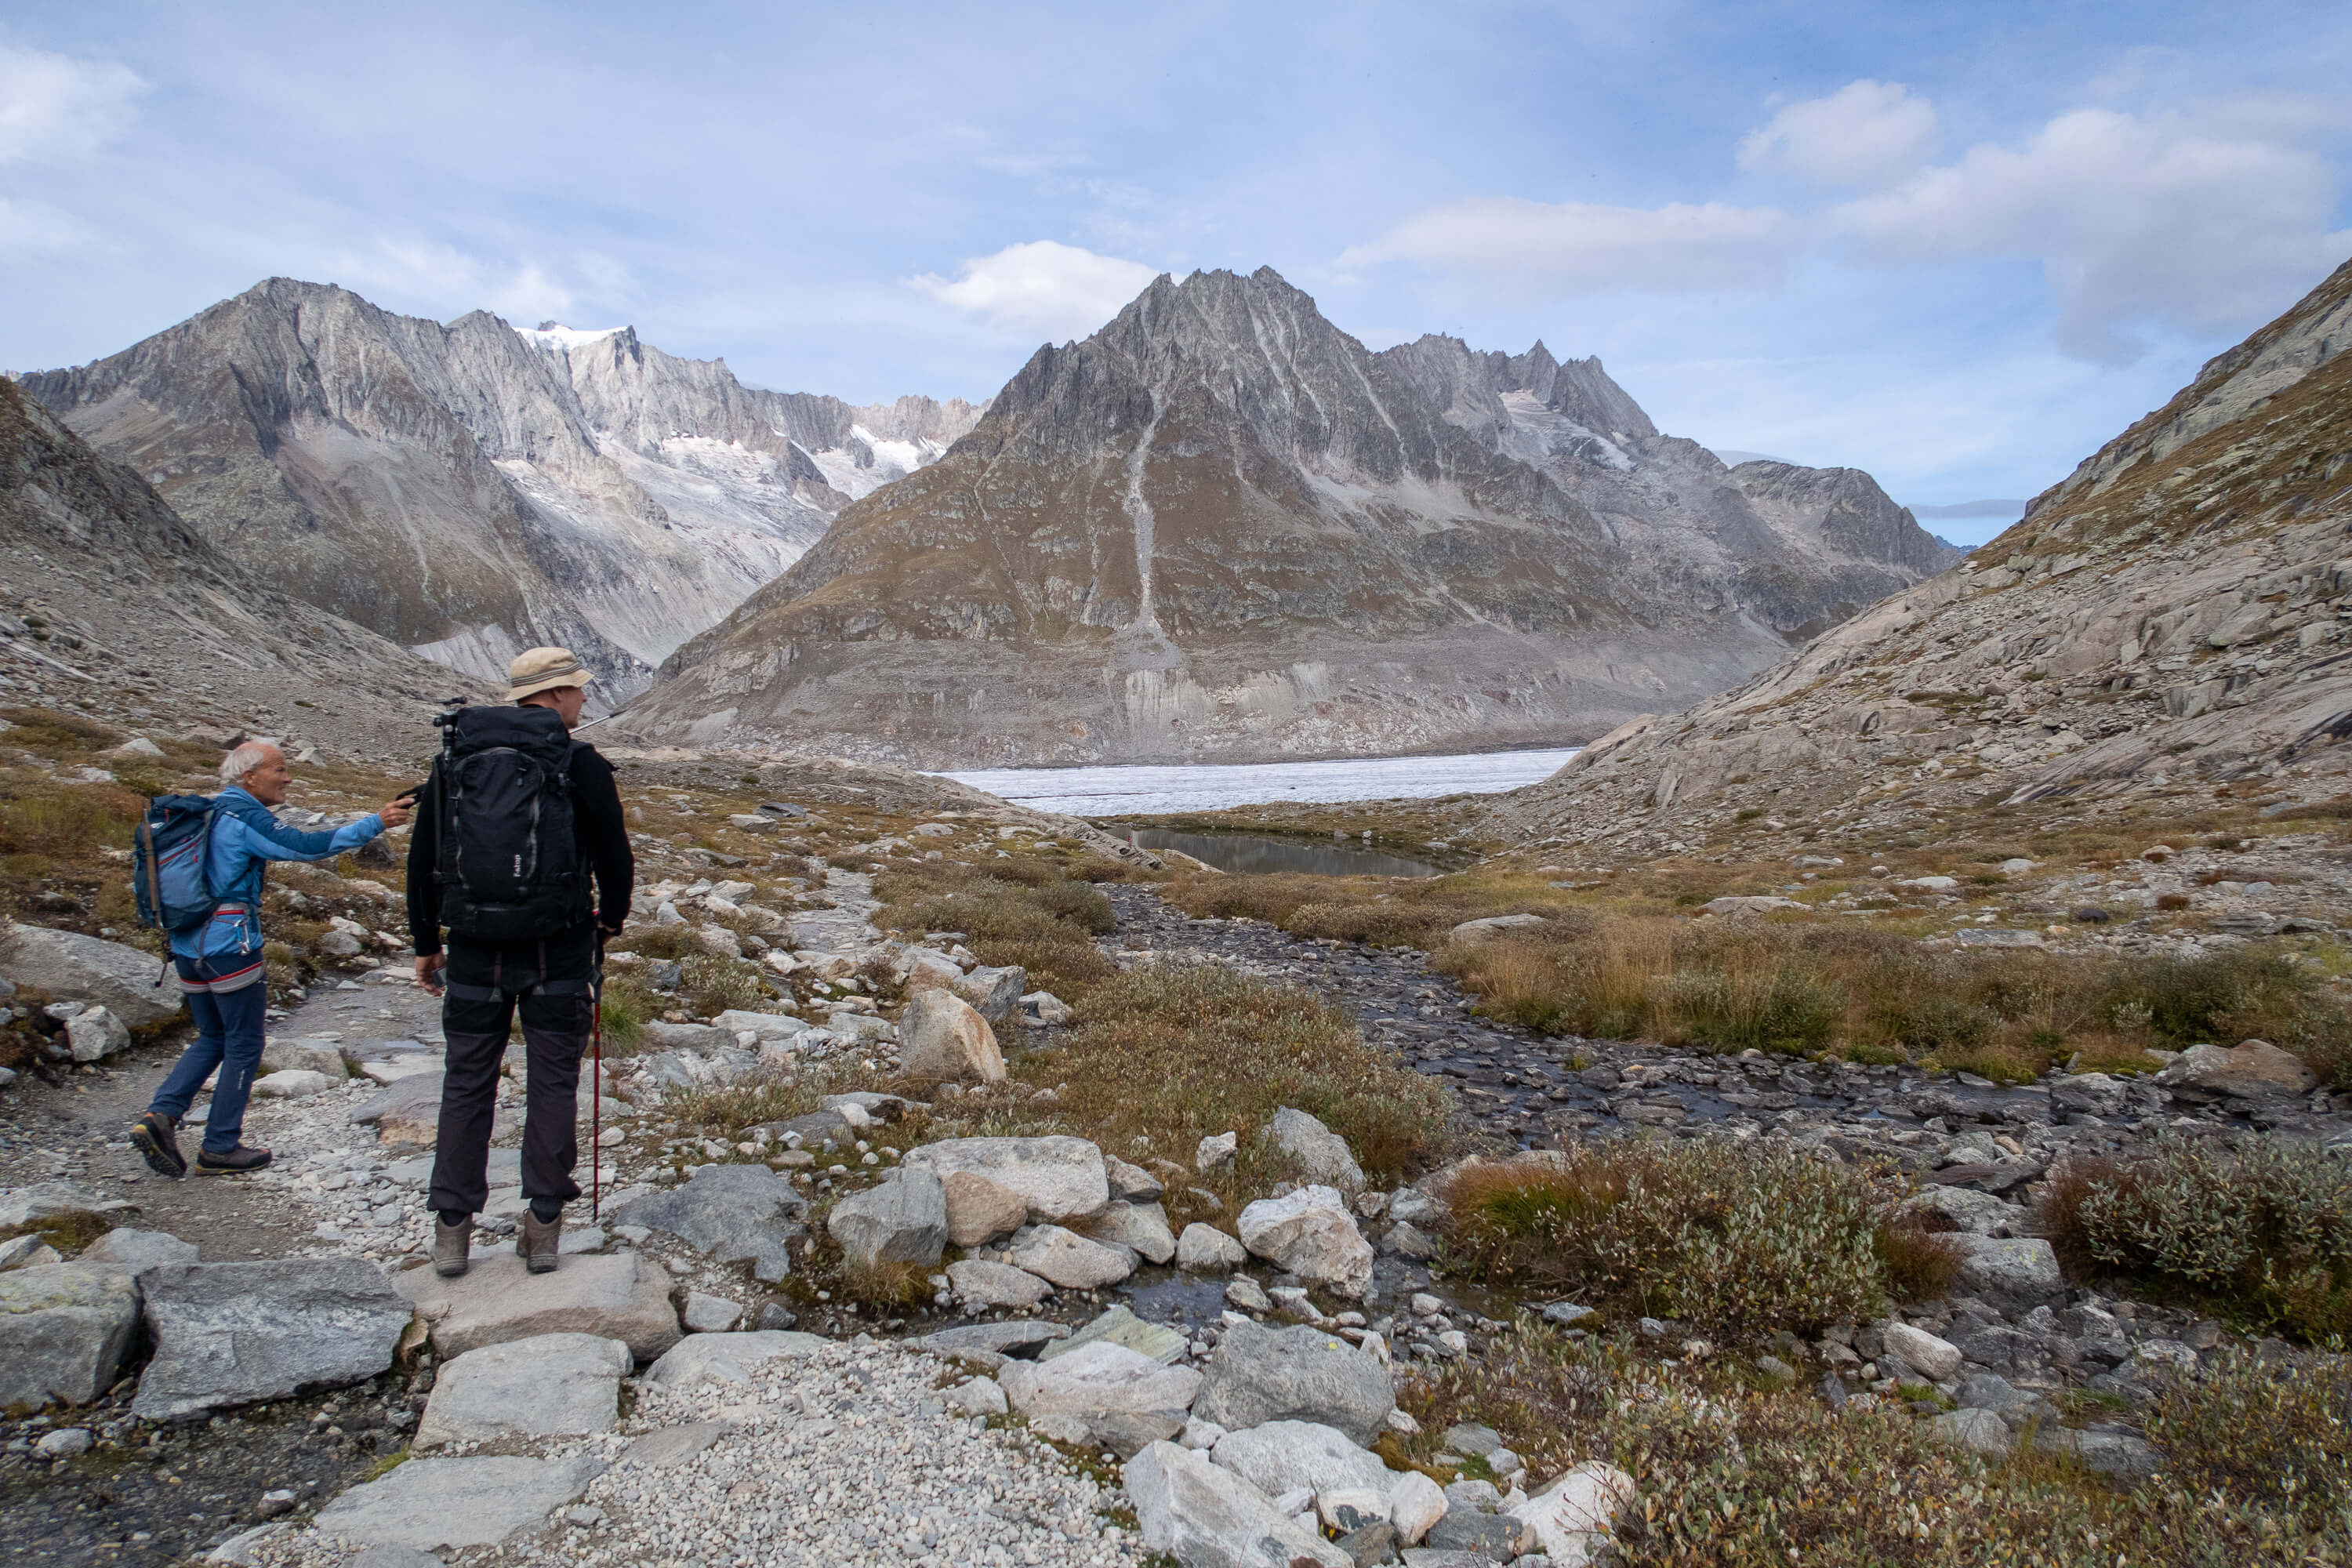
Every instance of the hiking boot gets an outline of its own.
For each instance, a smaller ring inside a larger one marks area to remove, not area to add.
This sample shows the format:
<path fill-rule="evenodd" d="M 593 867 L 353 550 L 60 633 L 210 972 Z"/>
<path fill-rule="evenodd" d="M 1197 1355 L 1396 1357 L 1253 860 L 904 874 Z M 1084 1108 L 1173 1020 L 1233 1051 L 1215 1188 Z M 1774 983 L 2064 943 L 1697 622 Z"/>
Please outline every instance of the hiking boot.
<path fill-rule="evenodd" d="M 194 1165 L 198 1173 L 241 1173 L 258 1170 L 269 1164 L 272 1157 L 270 1151 L 240 1144 L 234 1149 L 219 1152 L 201 1149 Z"/>
<path fill-rule="evenodd" d="M 523 1258 L 528 1271 L 534 1274 L 553 1271 L 557 1266 L 562 1221 L 560 1213 L 555 1220 L 541 1222 L 526 1210 L 521 1221 L 521 1237 L 518 1249 Z"/>
<path fill-rule="evenodd" d="M 465 1274 L 469 1267 L 469 1248 L 473 1225 L 470 1217 L 455 1225 L 436 1219 L 432 1252 L 433 1262 L 436 1274 L 446 1279 Z"/>
<path fill-rule="evenodd" d="M 166 1178 L 180 1179 L 187 1174 L 187 1162 L 177 1146 L 175 1123 L 173 1119 L 152 1110 L 141 1114 L 131 1131 L 130 1139 L 151 1170 Z"/>

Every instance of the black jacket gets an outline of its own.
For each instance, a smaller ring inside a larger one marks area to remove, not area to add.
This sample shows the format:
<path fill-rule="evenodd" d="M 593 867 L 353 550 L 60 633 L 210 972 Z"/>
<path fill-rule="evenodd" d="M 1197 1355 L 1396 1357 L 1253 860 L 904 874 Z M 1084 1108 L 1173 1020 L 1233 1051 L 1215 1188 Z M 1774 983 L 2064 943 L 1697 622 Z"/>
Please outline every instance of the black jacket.
<path fill-rule="evenodd" d="M 634 860 L 612 764 L 588 743 L 572 742 L 570 774 L 575 838 L 583 861 L 593 869 L 596 890 L 595 921 L 604 930 L 618 931 L 628 915 L 634 879 Z M 417 800 L 408 858 L 406 900 L 415 952 L 425 957 L 441 952 L 440 889 L 434 871 L 439 860 L 439 826 L 442 817 L 438 764 Z"/>

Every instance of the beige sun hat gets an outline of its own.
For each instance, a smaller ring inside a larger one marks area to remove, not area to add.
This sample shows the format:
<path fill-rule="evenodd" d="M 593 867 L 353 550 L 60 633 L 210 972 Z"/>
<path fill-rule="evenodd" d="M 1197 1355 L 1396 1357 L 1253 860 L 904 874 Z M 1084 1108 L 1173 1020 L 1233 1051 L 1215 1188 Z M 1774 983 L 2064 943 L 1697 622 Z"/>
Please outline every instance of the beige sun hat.
<path fill-rule="evenodd" d="M 594 679 L 570 650 L 558 647 L 543 647 L 528 649 L 511 661 L 509 668 L 509 688 L 505 700 L 512 703 L 532 694 L 565 687 L 584 687 Z"/>

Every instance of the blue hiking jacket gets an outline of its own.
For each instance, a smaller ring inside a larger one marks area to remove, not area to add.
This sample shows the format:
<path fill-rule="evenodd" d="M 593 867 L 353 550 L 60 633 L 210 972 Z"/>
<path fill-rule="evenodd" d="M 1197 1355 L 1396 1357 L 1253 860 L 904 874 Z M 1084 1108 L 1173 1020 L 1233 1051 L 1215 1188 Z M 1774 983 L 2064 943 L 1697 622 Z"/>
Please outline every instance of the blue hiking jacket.
<path fill-rule="evenodd" d="M 224 903 L 209 921 L 172 936 L 170 945 L 174 955 L 193 959 L 217 959 L 259 952 L 263 942 L 258 920 L 266 863 L 272 861 L 314 861 L 327 859 L 368 842 L 384 830 L 380 816 L 372 813 L 331 832 L 298 830 L 282 823 L 264 805 L 242 788 L 232 786 L 220 792 L 218 814 L 211 830 L 209 868 L 212 888 L 219 891 Z"/>

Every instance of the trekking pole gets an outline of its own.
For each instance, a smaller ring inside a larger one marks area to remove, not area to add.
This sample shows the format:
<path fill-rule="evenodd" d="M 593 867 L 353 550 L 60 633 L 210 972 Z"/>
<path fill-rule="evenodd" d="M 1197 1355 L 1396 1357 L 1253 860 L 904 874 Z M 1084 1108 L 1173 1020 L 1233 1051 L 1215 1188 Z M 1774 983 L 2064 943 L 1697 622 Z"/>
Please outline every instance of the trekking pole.
<path fill-rule="evenodd" d="M 592 985 L 592 1038 L 593 1058 L 592 1086 L 592 1223 L 601 1224 L 601 1089 L 602 1069 L 601 1039 L 601 991 L 602 987 L 604 936 L 601 931 L 597 936 L 597 960 Z"/>

